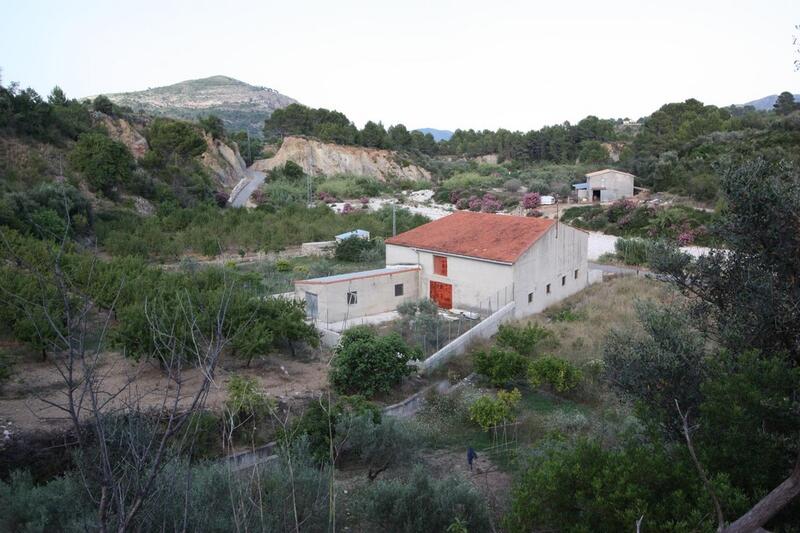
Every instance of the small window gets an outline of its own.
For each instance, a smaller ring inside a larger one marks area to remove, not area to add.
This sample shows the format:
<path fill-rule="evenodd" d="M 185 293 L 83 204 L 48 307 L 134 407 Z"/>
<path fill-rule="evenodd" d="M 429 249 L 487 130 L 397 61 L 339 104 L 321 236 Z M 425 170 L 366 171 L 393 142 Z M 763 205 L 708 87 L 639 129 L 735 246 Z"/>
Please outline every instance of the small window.
<path fill-rule="evenodd" d="M 577 269 L 575 269 L 574 272 L 574 279 L 578 279 L 579 274 L 579 270 Z"/>
<path fill-rule="evenodd" d="M 546 287 L 546 293 L 549 294 L 551 293 L 551 284 L 547 284 Z"/>
<path fill-rule="evenodd" d="M 566 276 L 562 276 L 561 283 L 563 287 L 566 283 Z"/>
<path fill-rule="evenodd" d="M 448 274 L 448 268 L 447 257 L 434 255 L 433 259 L 434 263 L 434 274 L 438 275 L 447 276 Z"/>
<path fill-rule="evenodd" d="M 532 303 L 533 301 L 533 292 L 529 293 L 528 294 L 528 303 Z"/>
<path fill-rule="evenodd" d="M 357 304 L 357 291 L 351 291 L 347 292 L 347 305 L 353 305 Z"/>
<path fill-rule="evenodd" d="M 399 296 L 403 296 L 404 294 L 404 286 L 401 282 L 401 284 L 395 284 L 394 287 L 394 293 L 396 297 Z"/>

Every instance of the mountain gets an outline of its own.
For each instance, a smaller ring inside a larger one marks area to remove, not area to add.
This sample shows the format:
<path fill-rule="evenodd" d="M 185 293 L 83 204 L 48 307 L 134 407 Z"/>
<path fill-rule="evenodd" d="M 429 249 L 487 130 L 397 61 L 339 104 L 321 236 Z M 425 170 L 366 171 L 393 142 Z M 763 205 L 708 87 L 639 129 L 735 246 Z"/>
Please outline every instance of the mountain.
<path fill-rule="evenodd" d="M 454 132 L 447 130 L 442 130 L 431 128 L 420 128 L 415 130 L 423 133 L 424 134 L 430 133 L 438 143 L 440 141 L 445 141 L 449 140 L 452 136 Z"/>
<path fill-rule="evenodd" d="M 226 129 L 231 132 L 247 130 L 252 134 L 258 136 L 262 135 L 263 122 L 274 110 L 288 106 L 297 101 L 270 88 L 256 86 L 228 77 L 219 75 L 201 79 L 184 81 L 172 85 L 133 92 L 110 94 L 104 95 L 120 106 L 128 106 L 137 111 L 141 110 L 147 114 L 195 121 L 198 117 L 212 114 L 218 115 L 224 122 Z"/>
<path fill-rule="evenodd" d="M 777 93 L 776 95 L 771 95 L 755 100 L 748 102 L 742 105 L 746 106 L 750 105 L 754 107 L 758 110 L 772 110 L 774 104 L 778 97 Z M 795 100 L 800 102 L 800 94 L 794 94 Z"/>

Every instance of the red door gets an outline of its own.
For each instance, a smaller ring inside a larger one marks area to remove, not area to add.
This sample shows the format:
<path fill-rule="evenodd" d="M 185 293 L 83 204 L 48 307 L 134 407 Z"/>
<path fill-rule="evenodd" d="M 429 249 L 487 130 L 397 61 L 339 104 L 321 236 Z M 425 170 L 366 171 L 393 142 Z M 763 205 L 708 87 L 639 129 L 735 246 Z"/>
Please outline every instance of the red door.
<path fill-rule="evenodd" d="M 434 281 L 430 281 L 430 298 L 435 301 L 440 308 L 447 309 L 452 309 L 452 285 Z"/>

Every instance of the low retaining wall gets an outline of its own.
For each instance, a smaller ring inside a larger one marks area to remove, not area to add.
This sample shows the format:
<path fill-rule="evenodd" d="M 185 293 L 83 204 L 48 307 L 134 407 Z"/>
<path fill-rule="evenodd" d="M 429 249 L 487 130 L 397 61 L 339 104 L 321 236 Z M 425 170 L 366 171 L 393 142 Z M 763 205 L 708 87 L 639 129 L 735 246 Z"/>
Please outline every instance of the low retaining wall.
<path fill-rule="evenodd" d="M 336 241 L 322 241 L 318 242 L 309 242 L 301 244 L 301 254 L 309 256 L 331 256 L 334 252 Z"/>
<path fill-rule="evenodd" d="M 423 361 L 417 364 L 421 372 L 427 372 L 445 363 L 453 357 L 464 353 L 469 344 L 478 339 L 487 339 L 497 332 L 500 324 L 508 320 L 513 319 L 515 306 L 515 302 L 510 302 L 501 308 L 481 322 Z"/>

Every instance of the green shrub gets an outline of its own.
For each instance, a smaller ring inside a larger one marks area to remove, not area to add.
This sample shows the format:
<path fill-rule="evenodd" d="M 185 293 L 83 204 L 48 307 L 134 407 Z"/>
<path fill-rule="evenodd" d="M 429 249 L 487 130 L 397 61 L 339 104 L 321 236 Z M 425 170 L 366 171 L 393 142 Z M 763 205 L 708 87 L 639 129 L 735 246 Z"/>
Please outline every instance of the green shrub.
<path fill-rule="evenodd" d="M 347 330 L 343 333 L 339 344 L 335 350 L 331 365 L 330 380 L 332 385 L 338 392 L 348 394 L 361 394 L 370 397 L 380 392 L 387 392 L 405 377 L 414 373 L 417 369 L 409 362 L 419 359 L 421 355 L 417 349 L 411 347 L 395 332 L 381 337 L 369 326 L 357 326 Z"/>
<path fill-rule="evenodd" d="M 350 237 L 337 242 L 335 246 L 334 256 L 337 260 L 351 262 L 361 262 L 364 257 L 371 252 L 376 249 L 376 241 L 358 237 Z"/>
<path fill-rule="evenodd" d="M 80 135 L 78 141 L 68 156 L 71 166 L 84 175 L 92 189 L 99 192 L 108 197 L 114 197 L 116 188 L 127 183 L 130 179 L 134 165 L 134 159 L 127 147 L 103 134 L 95 133 L 85 133 Z"/>
<path fill-rule="evenodd" d="M 316 189 L 318 193 L 326 193 L 340 199 L 351 199 L 363 197 L 370 197 L 380 195 L 384 187 L 382 183 L 375 178 L 364 176 L 342 175 L 338 175 L 327 179 L 318 185 Z"/>
<path fill-rule="evenodd" d="M 544 356 L 532 362 L 529 368 L 529 378 L 532 385 L 535 386 L 547 385 L 557 392 L 562 393 L 571 392 L 579 385 L 582 378 L 582 373 L 577 367 L 568 361 L 551 356 Z"/>
<path fill-rule="evenodd" d="M 646 442 L 639 438 L 627 438 L 619 449 L 604 449 L 598 442 L 583 440 L 571 445 L 549 441 L 540 446 L 529 455 L 528 463 L 513 486 L 511 508 L 505 520 L 506 529 L 514 533 L 554 530 L 573 533 L 593 531 L 630 531 L 643 515 L 642 530 L 663 531 L 711 531 L 717 528 L 708 495 L 682 446 L 672 449 Z M 734 491 L 723 477 L 712 479 L 724 509 L 734 516 L 742 510 L 742 497 Z"/>
<path fill-rule="evenodd" d="M 496 399 L 490 396 L 482 396 L 473 402 L 469 409 L 470 420 L 476 423 L 485 431 L 487 431 L 498 426 L 503 423 L 512 420 L 512 414 L 514 409 L 521 399 L 521 393 L 516 388 L 511 391 L 506 391 L 502 390 L 498 391 Z"/>
<path fill-rule="evenodd" d="M 537 346 L 541 341 L 552 337 L 552 333 L 545 328 L 537 324 L 513 325 L 504 324 L 499 326 L 495 339 L 498 345 L 510 349 L 514 350 L 520 354 L 530 356 L 535 354 Z"/>
<path fill-rule="evenodd" d="M 275 263 L 275 269 L 279 272 L 291 272 L 293 267 L 292 268 L 292 264 L 289 260 L 283 259 L 278 259 Z"/>
<path fill-rule="evenodd" d="M 490 531 L 489 517 L 482 496 L 467 483 L 454 477 L 435 479 L 423 466 L 416 466 L 408 480 L 397 479 L 382 481 L 369 485 L 359 496 L 360 504 L 356 508 L 360 509 L 359 518 L 371 526 L 364 529 L 370 531 L 389 531 L 401 533 L 423 533 L 444 531 L 457 520 L 463 521 L 468 531 L 478 533 Z"/>
<path fill-rule="evenodd" d="M 238 375 L 233 375 L 226 386 L 228 397 L 225 403 L 225 409 L 228 414 L 236 420 L 240 422 L 247 419 L 262 419 L 268 416 L 275 408 L 275 404 L 267 398 L 261 390 L 256 379 L 251 377 Z"/>
<path fill-rule="evenodd" d="M 628 265 L 645 265 L 648 260 L 650 245 L 647 240 L 636 238 L 619 238 L 615 243 L 615 251 L 618 258 Z"/>
<path fill-rule="evenodd" d="M 4 350 L 0 350 L 0 391 L 3 385 L 11 376 L 13 372 L 13 362 L 8 354 Z"/>
<path fill-rule="evenodd" d="M 343 435 L 343 450 L 347 455 L 358 459 L 360 463 L 368 468 L 367 478 L 371 481 L 386 469 L 396 465 L 405 465 L 413 462 L 420 443 L 420 438 L 415 426 L 403 419 L 392 417 L 377 417 L 371 412 L 349 413 L 339 417 L 336 426 L 336 435 Z"/>
<path fill-rule="evenodd" d="M 528 366 L 528 361 L 525 357 L 514 351 L 500 349 L 495 346 L 488 350 L 480 350 L 474 353 L 473 357 L 474 361 L 474 368 L 476 372 L 487 377 L 493 386 L 498 387 L 504 386 L 511 382 L 525 377 Z"/>

